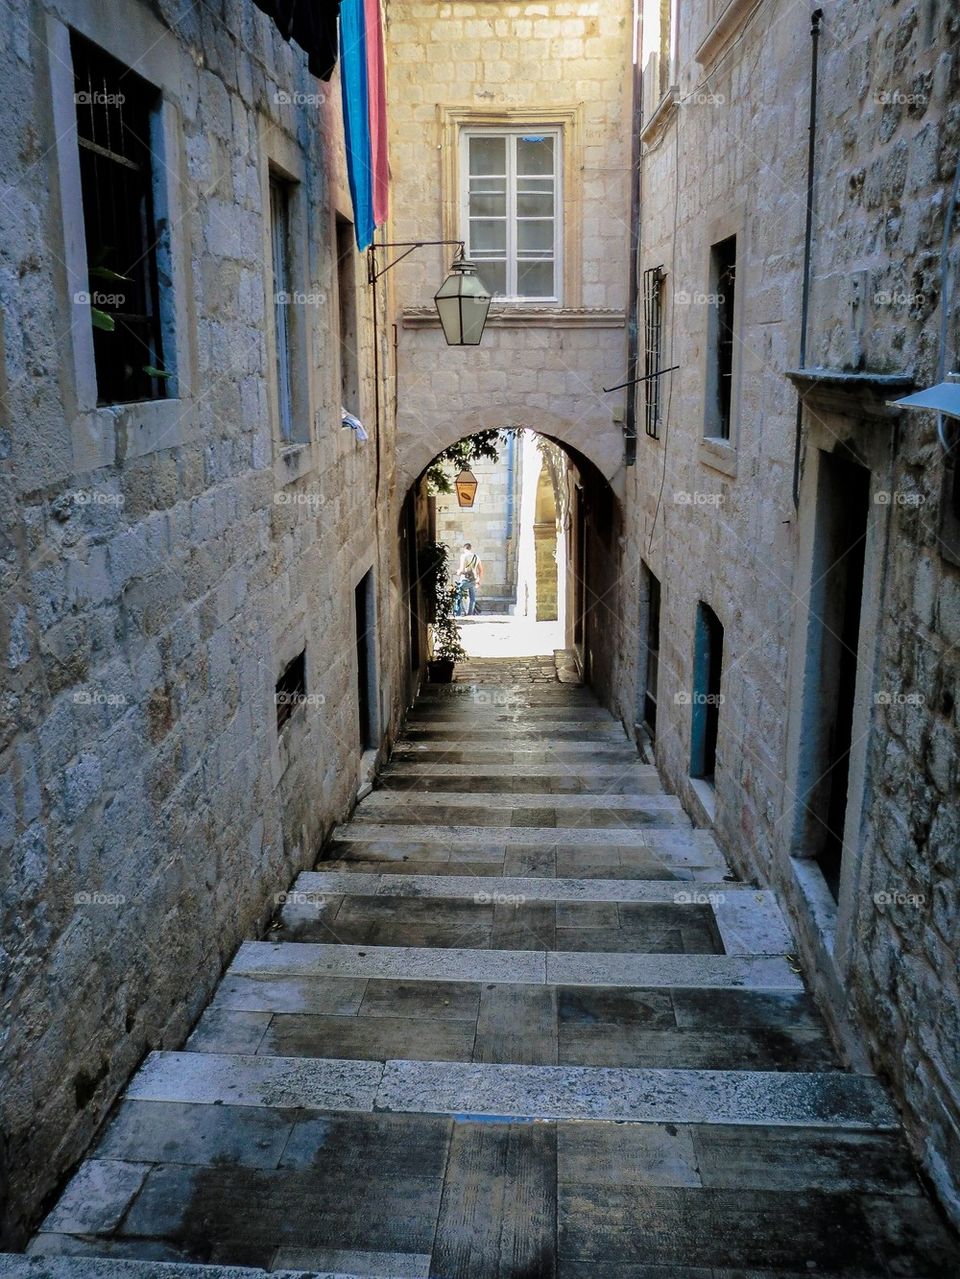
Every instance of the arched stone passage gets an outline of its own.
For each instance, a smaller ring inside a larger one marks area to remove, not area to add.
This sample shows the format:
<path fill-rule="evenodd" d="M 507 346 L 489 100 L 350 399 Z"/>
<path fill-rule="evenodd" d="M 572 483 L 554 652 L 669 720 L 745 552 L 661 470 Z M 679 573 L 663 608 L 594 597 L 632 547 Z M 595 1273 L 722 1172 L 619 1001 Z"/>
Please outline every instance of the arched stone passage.
<path fill-rule="evenodd" d="M 569 451 L 574 460 L 580 457 L 587 459 L 610 485 L 615 495 L 622 499 L 624 491 L 623 434 L 621 427 L 609 417 L 605 424 L 592 419 L 572 421 L 547 411 L 524 409 L 502 404 L 492 405 L 452 416 L 441 424 L 434 422 L 428 427 L 413 415 L 399 414 L 397 431 L 397 492 L 406 493 L 438 454 L 459 440 L 482 430 L 523 427 L 548 437 Z"/>

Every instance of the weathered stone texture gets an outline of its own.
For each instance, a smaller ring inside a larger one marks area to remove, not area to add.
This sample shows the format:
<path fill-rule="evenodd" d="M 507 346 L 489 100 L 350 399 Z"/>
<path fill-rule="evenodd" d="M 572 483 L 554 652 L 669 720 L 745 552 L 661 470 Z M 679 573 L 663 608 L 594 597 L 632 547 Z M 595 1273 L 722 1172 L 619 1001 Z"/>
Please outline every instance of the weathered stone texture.
<path fill-rule="evenodd" d="M 644 559 L 664 584 L 657 755 L 669 779 L 696 808 L 699 802 L 689 782 L 690 710 L 674 698 L 691 690 L 696 601 L 709 602 L 725 627 L 725 655 L 715 800 L 717 834 L 739 868 L 783 887 L 802 938 L 813 934 L 788 856 L 795 801 L 784 784 L 790 721 L 798 712 L 788 651 L 809 583 L 799 579 L 800 523 L 791 501 L 795 392 L 784 372 L 798 364 L 810 51 L 809 14 L 780 2 L 763 8 L 713 64 L 698 65 L 693 55 L 708 32 L 704 6 L 680 6 L 678 103 L 644 149 L 641 268 L 662 264 L 667 269 L 665 362 L 682 366 L 664 385 L 665 424 L 660 443 L 640 438 L 637 468 L 628 488 L 617 690 L 622 717 L 631 722 L 640 695 L 633 670 L 640 639 L 630 619 L 640 615 L 637 565 Z M 953 1215 L 960 1216 L 960 1092 L 958 1086 L 957 824 L 959 569 L 939 536 L 944 460 L 929 414 L 903 414 L 898 423 L 807 413 L 806 478 L 815 450 L 845 443 L 872 472 L 871 545 L 882 548 L 865 588 L 879 621 L 860 649 L 869 678 L 865 798 L 855 857 L 860 868 L 839 902 L 845 953 L 808 952 L 824 968 L 822 992 L 838 1022 L 849 1013 L 869 1042 L 874 1065 L 894 1080 L 914 1142 Z M 912 375 L 920 387 L 938 380 L 941 241 L 960 140 L 958 16 L 943 0 L 888 4 L 877 2 L 826 5 L 821 53 L 808 366 Z M 702 448 L 708 306 L 696 300 L 709 290 L 707 268 L 710 244 L 735 231 L 739 238 L 740 367 L 733 465 L 718 471 Z M 947 330 L 947 369 L 960 351 L 960 315 L 954 301 Z M 949 246 L 950 279 L 960 270 L 960 246 L 954 229 Z M 875 899 L 897 893 L 920 897 L 920 904 Z"/>
<path fill-rule="evenodd" d="M 383 410 L 379 495 L 375 440 L 362 449 L 340 425 L 333 211 L 350 212 L 340 164 L 339 89 L 309 77 L 303 57 L 248 0 L 184 9 L 165 0 L 125 6 L 124 21 L 144 51 L 143 75 L 161 67 L 165 100 L 174 106 L 178 208 L 171 235 L 188 266 L 178 345 L 195 393 L 181 401 L 183 430 L 144 452 L 138 442 L 139 409 L 76 417 L 69 332 L 74 313 L 63 279 L 63 228 L 80 210 L 62 207 L 56 155 L 74 139 L 55 137 L 49 77 L 66 74 L 48 52 L 51 19 L 72 23 L 94 35 L 109 27 L 102 5 L 22 3 L 12 6 L 0 63 L 7 104 L 0 156 L 5 195 L 0 253 L 5 391 L 0 452 L 2 494 L 0 644 L 0 874 L 2 878 L 2 1187 L 16 1174 L 3 1226 L 17 1242 L 36 1207 L 83 1148 L 145 1050 L 179 1045 L 240 938 L 264 922 L 295 871 L 310 864 L 326 831 L 349 810 L 359 771 L 353 586 L 374 565 L 383 633 L 400 633 L 389 527 L 379 531 L 377 513 L 391 487 L 392 426 Z M 296 285 L 315 299 L 309 313 L 311 455 L 289 481 L 270 425 L 272 359 L 265 332 L 263 179 L 266 135 L 302 159 L 305 182 L 302 228 L 310 274 Z M 278 746 L 273 687 L 284 664 L 306 645 L 308 695 Z M 399 674 L 408 668 L 392 643 L 381 648 L 381 728 L 388 730 L 407 694 Z M 362 368 L 370 368 L 369 301 L 357 257 Z M 300 105 L 277 102 L 277 89 L 329 96 Z M 79 446 L 87 422 L 97 459 L 91 468 Z M 361 415 L 373 417 L 373 387 L 364 376 Z"/>
<path fill-rule="evenodd" d="M 523 111 L 568 113 L 563 128 L 572 142 L 573 172 L 564 173 L 565 251 L 568 269 L 561 311 L 577 312 L 575 321 L 559 328 L 541 312 L 505 327 L 491 320 L 480 348 L 447 349 L 437 325 L 413 329 L 403 322 L 403 312 L 428 305 L 452 257 L 449 249 L 423 249 L 396 268 L 399 332 L 398 479 L 402 489 L 412 483 L 440 449 L 479 429 L 526 425 L 576 447 L 611 478 L 622 466 L 622 431 L 613 418 L 622 412 L 622 393 L 605 396 L 600 388 L 623 381 L 627 284 L 623 265 L 628 254 L 632 12 L 626 3 L 545 4 L 467 5 L 431 2 L 395 4 L 388 10 L 389 82 L 394 231 L 398 240 L 461 237 L 451 148 L 457 145 L 456 128 L 444 125 L 448 109 L 487 113 L 480 123 L 537 124 Z"/>

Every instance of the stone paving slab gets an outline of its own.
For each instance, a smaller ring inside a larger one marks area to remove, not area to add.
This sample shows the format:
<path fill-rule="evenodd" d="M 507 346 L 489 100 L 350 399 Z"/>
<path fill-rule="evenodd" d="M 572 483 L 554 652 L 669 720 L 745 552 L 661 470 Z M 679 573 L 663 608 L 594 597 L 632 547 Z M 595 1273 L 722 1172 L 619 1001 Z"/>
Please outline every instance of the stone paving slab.
<path fill-rule="evenodd" d="M 376 1097 L 377 1109 L 396 1112 L 610 1120 L 657 1123 L 792 1126 L 835 1126 L 846 1129 L 897 1129 L 898 1119 L 879 1082 L 875 1078 L 841 1073 L 652 1070 L 387 1061 Z"/>
<path fill-rule="evenodd" d="M 364 1279 L 355 1273 L 310 1270 L 308 1277 L 303 1270 L 289 1268 L 265 1270 L 231 1265 L 210 1265 L 90 1256 L 67 1256 L 0 1254 L 0 1276 L 4 1279 Z M 367 1272 L 366 1279 L 405 1279 L 400 1275 L 372 1276 L 372 1272 Z"/>
<path fill-rule="evenodd" d="M 561 902 L 630 902 L 684 905 L 691 904 L 711 905 L 717 913 L 717 903 L 737 894 L 763 898 L 764 907 L 770 894 L 761 894 L 749 885 L 722 881 L 698 884 L 695 890 L 664 880 L 624 880 L 472 876 L 371 874 L 360 871 L 343 872 L 303 872 L 297 878 L 293 893 L 324 895 L 354 894 L 366 896 L 444 898 L 473 898 L 481 902 L 501 898 L 518 898 L 528 901 Z"/>
<path fill-rule="evenodd" d="M 228 975 L 243 974 L 323 975 L 401 978 L 405 980 L 498 981 L 543 983 L 546 979 L 546 953 L 541 951 L 464 950 L 453 948 L 380 947 L 372 946 L 354 947 L 334 944 L 247 942 L 242 944 L 228 971 Z"/>
<path fill-rule="evenodd" d="M 241 946 L 226 976 L 265 974 L 301 977 L 322 975 L 384 977 L 408 980 L 492 982 L 563 985 L 699 988 L 709 987 L 777 991 L 803 991 L 803 983 L 784 958 L 770 956 L 674 955 L 655 954 L 649 955 L 532 951 L 460 950 L 452 948 L 356 947 L 335 944 L 248 942 Z"/>
<path fill-rule="evenodd" d="M 619 763 L 605 763 L 575 764 L 558 761 L 549 763 L 524 763 L 520 761 L 498 764 L 481 762 L 476 767 L 484 777 L 515 777 L 519 774 L 526 778 L 552 777 L 565 773 L 584 781 L 595 780 L 601 784 L 605 779 L 629 777 L 651 777 L 651 767 L 636 760 Z M 384 768 L 384 776 L 400 778 L 409 777 L 458 777 L 463 779 L 469 766 L 451 763 L 433 763 L 402 759 Z"/>
<path fill-rule="evenodd" d="M 549 806 L 556 810 L 574 809 L 604 806 L 613 811 L 650 811 L 662 809 L 682 812 L 682 806 L 678 796 L 659 793 L 648 795 L 633 794 L 621 795 L 559 795 L 550 797 Z M 365 810 L 403 806 L 435 807 L 447 805 L 453 807 L 474 807 L 478 802 L 477 791 L 433 793 L 376 790 L 364 799 L 356 810 L 357 816 Z M 545 801 L 542 792 L 482 794 L 482 803 L 492 808 L 543 808 Z"/>
<path fill-rule="evenodd" d="M 370 1111 L 382 1073 L 382 1065 L 368 1061 L 259 1057 L 249 1055 L 151 1051 L 124 1094 L 128 1100 L 183 1102 L 240 1106 L 267 1106 L 280 1109 L 299 1108 Z"/>
<path fill-rule="evenodd" d="M 680 855 L 693 853 L 700 858 L 711 852 L 717 865 L 726 868 L 726 863 L 718 848 L 712 847 L 712 838 L 699 838 L 710 833 L 696 831 L 687 826 L 670 829 L 666 824 L 660 828 L 637 829 L 622 827 L 614 829 L 564 826 L 548 827 L 516 826 L 493 828 L 437 824 L 391 824 L 359 820 L 334 829 L 333 838 L 342 843 L 381 841 L 392 843 L 443 844 L 451 851 L 472 847 L 502 847 L 518 844 L 562 845 L 583 847 L 606 846 L 645 848 Z"/>
<path fill-rule="evenodd" d="M 554 952 L 546 956 L 546 981 L 552 984 L 614 987 L 654 988 L 665 987 L 702 989 L 710 987 L 778 991 L 803 991 L 803 982 L 784 958 L 769 956 L 683 955 L 670 954 L 564 953 Z"/>
<path fill-rule="evenodd" d="M 769 891 L 755 890 L 745 894 L 720 892 L 712 904 L 726 954 L 780 954 L 793 952 L 795 948 L 790 930 L 773 893 Z"/>

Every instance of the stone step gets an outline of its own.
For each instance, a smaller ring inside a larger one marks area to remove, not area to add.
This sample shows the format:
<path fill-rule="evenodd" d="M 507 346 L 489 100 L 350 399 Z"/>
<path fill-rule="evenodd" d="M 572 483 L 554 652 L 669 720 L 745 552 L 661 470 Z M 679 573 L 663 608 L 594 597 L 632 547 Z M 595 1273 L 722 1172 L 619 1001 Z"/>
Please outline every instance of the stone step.
<path fill-rule="evenodd" d="M 479 747 L 473 744 L 428 742 L 405 747 L 400 743 L 391 756 L 391 764 L 456 764 L 466 768 L 486 769 L 490 765 L 510 764 L 523 768 L 529 765 L 555 765 L 567 771 L 576 769 L 582 764 L 628 765 L 639 762 L 636 749 L 624 743 L 614 745 L 606 743 L 594 748 L 544 742 L 517 750 L 504 743 Z"/>
<path fill-rule="evenodd" d="M 525 726 L 522 721 L 517 724 L 491 726 L 471 725 L 466 732 L 462 726 L 448 723 L 428 725 L 406 722 L 403 732 L 403 741 L 414 742 L 430 741 L 437 742 L 505 743 L 520 746 L 545 742 L 566 744 L 593 743 L 629 744 L 629 740 L 620 727 L 616 726 L 605 729 L 602 725 L 586 729 L 568 725 L 552 727 L 549 731 Z"/>
<path fill-rule="evenodd" d="M 430 719 L 411 714 L 406 723 L 407 731 L 416 730 L 430 732 L 455 731 L 470 739 L 480 734 L 497 732 L 507 736 L 513 733 L 548 735 L 555 731 L 572 732 L 582 735 L 624 739 L 623 729 L 607 716 L 584 718 L 580 712 L 577 716 L 563 717 L 558 713 L 548 718 L 519 711 L 516 716 L 505 713 L 480 715 L 465 712 L 441 716 L 435 711 L 429 711 Z"/>
<path fill-rule="evenodd" d="M 633 758 L 625 762 L 583 762 L 527 763 L 520 761 L 496 764 L 483 762 L 476 771 L 484 777 L 515 777 L 519 774 L 528 778 L 552 777 L 561 774 L 600 781 L 607 778 L 656 778 L 656 769 Z M 450 776 L 465 779 L 464 766 L 454 763 L 430 763 L 412 757 L 392 760 L 384 771 L 384 776 Z M 476 779 L 471 776 L 470 780 L 476 785 Z M 596 789 L 603 790 L 602 783 Z"/>
<path fill-rule="evenodd" d="M 670 881 L 559 878 L 442 876 L 374 874 L 355 871 L 346 873 L 314 871 L 301 873 L 285 897 L 287 903 L 313 900 L 328 895 L 358 894 L 365 896 L 430 898 L 481 898 L 538 902 L 595 903 L 611 902 L 717 906 L 726 902 L 727 897 L 747 897 L 758 912 L 776 907 L 775 894 L 766 890 L 757 890 L 748 884 L 724 881 L 698 883 L 695 889 Z"/>
<path fill-rule="evenodd" d="M 707 904 L 529 901 L 515 894 L 503 895 L 498 899 L 486 891 L 467 897 L 428 898 L 409 895 L 366 896 L 356 893 L 338 896 L 289 895 L 271 937 L 278 941 L 489 950 L 520 951 L 540 949 L 566 953 L 605 953 L 715 955 L 724 953 L 723 942 L 712 907 Z"/>
<path fill-rule="evenodd" d="M 645 796 L 663 794 L 663 788 L 657 776 L 640 774 L 632 767 L 612 777 L 589 777 L 565 769 L 546 776 L 531 776 L 527 769 L 517 766 L 494 774 L 473 767 L 468 773 L 463 767 L 454 768 L 447 774 L 426 771 L 392 772 L 388 770 L 378 778 L 378 788 L 383 791 L 397 791 L 410 794 L 460 792 L 468 781 L 478 795 L 524 793 L 538 788 L 545 796 L 591 794 L 602 802 L 605 795 Z"/>
<path fill-rule="evenodd" d="M 662 824 L 640 829 L 623 826 L 614 828 L 575 826 L 518 826 L 490 827 L 467 825 L 392 823 L 356 819 L 346 825 L 335 827 L 332 838 L 339 843 L 364 842 L 428 845 L 437 844 L 463 850 L 469 847 L 483 849 L 500 846 L 566 846 L 586 849 L 610 847 L 656 850 L 676 857 L 681 865 L 685 856 L 693 855 L 697 864 L 704 864 L 707 857 L 726 870 L 726 863 L 710 832 L 692 828 L 687 824 L 681 825 L 674 814 L 664 812 Z"/>
<path fill-rule="evenodd" d="M 481 906 L 523 904 L 636 904 L 708 908 L 712 911 L 726 954 L 784 954 L 793 951 L 793 939 L 773 892 L 724 881 L 698 883 L 695 887 L 664 881 L 513 877 L 374 874 L 355 872 L 302 872 L 283 902 L 283 920 L 286 928 L 318 916 L 328 898 L 352 897 L 471 902 Z"/>
<path fill-rule="evenodd" d="M 547 801 L 538 809 L 515 810 L 511 807 L 487 805 L 483 793 L 476 795 L 473 807 L 444 809 L 438 807 L 435 814 L 435 822 L 449 830 L 474 829 L 506 829 L 557 828 L 549 825 L 558 815 L 562 820 L 561 829 L 570 829 L 606 831 L 613 837 L 619 831 L 647 829 L 691 829 L 690 819 L 681 808 L 659 806 L 646 810 L 636 808 L 628 810 L 609 809 L 599 800 L 592 808 L 585 805 L 556 814 Z M 382 803 L 369 809 L 362 807 L 356 811 L 350 822 L 362 832 L 371 825 L 408 826 L 422 826 L 427 814 L 410 804 L 390 807 Z"/>
<path fill-rule="evenodd" d="M 697 1069 L 817 1071 L 838 1069 L 839 1062 L 813 999 L 803 991 L 562 986 L 466 981 L 410 981 L 388 978 L 228 974 L 188 1040 L 188 1051 L 374 1060 L 398 1059 L 525 1064 Z"/>
<path fill-rule="evenodd" d="M 835 1072 L 698 1071 L 389 1060 L 383 1062 L 187 1052 L 151 1052 L 124 1094 L 128 1100 L 206 1105 L 269 1107 L 278 1110 L 319 1109 L 323 1110 L 548 1119 L 606 1120 L 648 1123 L 791 1126 L 890 1131 L 898 1127 L 897 1115 L 875 1077 Z"/>
<path fill-rule="evenodd" d="M 440 739 L 433 737 L 412 739 L 400 738 L 394 748 L 393 757 L 403 757 L 457 750 L 482 758 L 501 753 L 511 753 L 522 756 L 547 749 L 555 751 L 560 758 L 588 759 L 599 756 L 605 758 L 611 754 L 637 757 L 636 747 L 625 739 L 607 739 L 553 743 L 545 736 L 516 746 L 507 739 L 499 742 L 492 739 L 476 742 L 460 739 Z"/>
<path fill-rule="evenodd" d="M 559 811 L 584 808 L 603 807 L 612 812 L 665 810 L 675 812 L 683 812 L 681 801 L 677 796 L 665 793 L 616 795 L 600 794 L 570 794 L 551 796 L 547 801 L 541 792 L 518 793 L 478 793 L 474 791 L 424 792 L 387 791 L 378 789 L 366 797 L 357 808 L 355 817 L 377 809 L 391 809 L 399 806 L 429 808 L 441 806 L 460 807 L 475 807 L 479 802 L 496 809 L 550 808 Z"/>
<path fill-rule="evenodd" d="M 463 699 L 459 705 L 441 706 L 415 706 L 406 719 L 409 725 L 421 725 L 433 723 L 450 725 L 454 721 L 460 721 L 465 725 L 483 725 L 509 724 L 522 720 L 524 725 L 539 729 L 544 724 L 589 724 L 623 732 L 619 722 L 608 712 L 595 705 L 570 706 L 567 701 L 558 701 L 555 706 L 485 706 Z"/>
<path fill-rule="evenodd" d="M 249 942 L 242 943 L 227 971 L 229 976 L 271 974 L 303 977 L 334 976 L 401 979 L 408 981 L 457 981 L 514 983 L 540 985 L 746 989 L 762 991 L 803 991 L 803 983 L 786 958 L 775 955 L 676 954 L 639 954 L 398 946 L 356 945 L 301 942 Z"/>
<path fill-rule="evenodd" d="M 373 841 L 328 845 L 327 856 L 318 863 L 318 869 L 331 872 L 437 876 L 450 877 L 512 877 L 609 879 L 658 881 L 690 887 L 718 881 L 723 872 L 714 859 L 706 858 L 703 865 L 695 864 L 694 853 L 681 864 L 665 854 L 659 856 L 646 849 L 570 849 L 522 845 L 484 850 L 471 848 L 450 850 L 440 845 L 391 844 Z"/>
<path fill-rule="evenodd" d="M 266 1270 L 244 1266 L 128 1259 L 98 1255 L 91 1249 L 84 1248 L 81 1239 L 76 1241 L 78 1255 L 51 1255 L 54 1249 L 75 1244 L 69 1236 L 40 1236 L 31 1249 L 31 1254 L 0 1254 L 0 1276 L 4 1279 L 361 1279 L 359 1275 L 342 1272 L 291 1269 L 287 1268 Z M 399 1279 L 384 1274 L 380 1277 L 368 1274 L 362 1279 Z"/>

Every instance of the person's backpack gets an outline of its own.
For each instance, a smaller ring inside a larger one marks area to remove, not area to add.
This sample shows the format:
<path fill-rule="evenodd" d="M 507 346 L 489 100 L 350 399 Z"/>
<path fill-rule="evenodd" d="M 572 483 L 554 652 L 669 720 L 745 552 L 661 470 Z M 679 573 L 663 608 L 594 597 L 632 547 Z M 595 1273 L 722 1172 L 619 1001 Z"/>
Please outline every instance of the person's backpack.
<path fill-rule="evenodd" d="M 463 575 L 466 581 L 473 583 L 477 580 L 476 575 L 476 571 L 478 564 L 478 556 L 474 553 L 470 561 L 465 564 Z"/>

